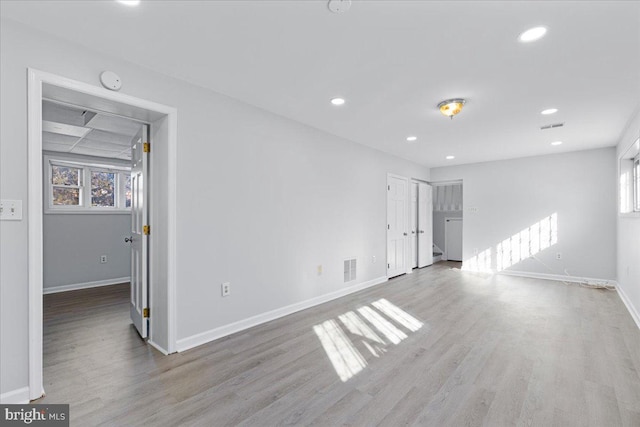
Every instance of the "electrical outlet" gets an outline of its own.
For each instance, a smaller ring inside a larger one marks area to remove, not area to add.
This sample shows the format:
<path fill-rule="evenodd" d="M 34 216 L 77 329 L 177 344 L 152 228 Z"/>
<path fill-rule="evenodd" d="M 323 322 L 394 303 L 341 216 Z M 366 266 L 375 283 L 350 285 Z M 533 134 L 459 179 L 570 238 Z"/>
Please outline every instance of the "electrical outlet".
<path fill-rule="evenodd" d="M 22 220 L 22 200 L 0 200 L 0 220 L 13 220 L 17 221 Z"/>
<path fill-rule="evenodd" d="M 556 260 L 561 260 L 562 258 L 562 253 L 558 252 L 557 254 L 556 252 Z"/>
<path fill-rule="evenodd" d="M 374 256 L 376 255 L 372 256 L 372 263 L 376 263 L 376 256 Z"/>
<path fill-rule="evenodd" d="M 317 274 L 318 276 L 322 275 L 323 269 L 322 265 L 318 265 L 317 268 Z"/>
<path fill-rule="evenodd" d="M 107 262 L 107 255 L 101 255 L 100 258 L 100 263 L 102 264 L 106 264 Z"/>
<path fill-rule="evenodd" d="M 230 282 L 226 282 L 222 284 L 221 287 L 222 296 L 225 297 L 230 295 Z"/>

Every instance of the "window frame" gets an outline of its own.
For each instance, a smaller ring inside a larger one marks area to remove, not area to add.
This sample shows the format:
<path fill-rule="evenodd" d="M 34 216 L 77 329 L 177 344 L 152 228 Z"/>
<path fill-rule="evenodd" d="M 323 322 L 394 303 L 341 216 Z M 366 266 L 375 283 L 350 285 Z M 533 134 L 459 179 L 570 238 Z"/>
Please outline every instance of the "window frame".
<path fill-rule="evenodd" d="M 61 156 L 45 156 L 44 165 L 46 169 L 45 178 L 46 192 L 45 213 L 52 214 L 66 213 L 71 214 L 130 214 L 132 207 L 126 207 L 126 175 L 131 175 L 131 168 L 123 165 L 77 160 L 68 160 Z M 91 180 L 93 172 L 103 172 L 114 173 L 114 206 L 92 206 L 92 187 Z M 79 168 L 79 186 L 53 185 L 53 166 Z M 80 205 L 53 205 L 53 188 L 80 188 Z"/>

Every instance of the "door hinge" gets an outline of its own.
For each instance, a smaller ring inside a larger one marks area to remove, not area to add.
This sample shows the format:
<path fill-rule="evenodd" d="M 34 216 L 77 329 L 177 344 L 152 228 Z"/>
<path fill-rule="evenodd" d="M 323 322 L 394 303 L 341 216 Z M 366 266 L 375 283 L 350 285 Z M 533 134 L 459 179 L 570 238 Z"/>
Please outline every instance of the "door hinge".
<path fill-rule="evenodd" d="M 143 228 L 143 234 L 146 235 L 150 235 L 150 226 L 148 225 L 144 225 Z"/>
<path fill-rule="evenodd" d="M 150 152 L 150 143 L 146 142 L 144 143 L 143 144 L 143 152 L 148 153 Z"/>
<path fill-rule="evenodd" d="M 389 223 L 387 228 L 389 229 L 387 230 L 390 230 L 390 226 Z"/>
<path fill-rule="evenodd" d="M 388 264 L 388 268 L 390 268 L 390 264 Z"/>
<path fill-rule="evenodd" d="M 390 185 L 388 185 L 388 190 L 390 190 Z"/>
<path fill-rule="evenodd" d="M 149 318 L 150 311 L 149 308 L 144 308 L 143 311 L 143 318 Z"/>

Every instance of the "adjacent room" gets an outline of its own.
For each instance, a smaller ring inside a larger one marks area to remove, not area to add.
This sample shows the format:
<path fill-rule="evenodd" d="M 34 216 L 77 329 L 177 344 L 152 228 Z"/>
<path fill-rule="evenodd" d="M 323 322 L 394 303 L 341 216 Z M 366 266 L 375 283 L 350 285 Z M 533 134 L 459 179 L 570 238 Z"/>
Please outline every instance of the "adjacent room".
<path fill-rule="evenodd" d="M 640 1 L 410 1 L 316 0 L 308 1 L 0 0 L 0 424 L 48 414 L 66 425 L 349 426 L 640 426 Z"/>

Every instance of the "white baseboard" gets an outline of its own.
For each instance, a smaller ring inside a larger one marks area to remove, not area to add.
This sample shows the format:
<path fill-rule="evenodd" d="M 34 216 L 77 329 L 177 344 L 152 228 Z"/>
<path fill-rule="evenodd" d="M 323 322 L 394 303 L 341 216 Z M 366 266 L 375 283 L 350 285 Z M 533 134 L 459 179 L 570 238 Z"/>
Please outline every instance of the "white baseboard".
<path fill-rule="evenodd" d="M 384 276 L 343 289 L 304 301 L 283 307 L 226 325 L 203 332 L 177 341 L 177 351 L 181 352 L 249 328 L 304 310 L 321 304 L 356 292 L 385 282 L 389 279 Z"/>
<path fill-rule="evenodd" d="M 621 299 L 625 305 L 639 329 L 640 329 L 640 314 L 633 305 L 621 286 L 618 286 L 617 289 L 619 295 Z"/>
<path fill-rule="evenodd" d="M 0 394 L 0 404 L 27 404 L 30 402 L 29 395 L 29 387 L 25 387 L 18 389 Z"/>
<path fill-rule="evenodd" d="M 165 349 L 156 343 L 151 339 L 148 339 L 147 342 L 150 345 L 160 352 L 164 355 L 169 355 L 169 352 Z"/>
<path fill-rule="evenodd" d="M 562 275 L 560 274 L 552 274 L 542 273 L 526 272 L 510 270 L 502 270 L 497 274 L 540 279 L 574 283 L 600 283 L 615 287 L 618 283 L 614 280 L 602 279 L 583 277 Z"/>
<path fill-rule="evenodd" d="M 118 284 L 130 282 L 130 277 L 120 277 L 122 278 L 109 279 L 97 281 L 74 284 L 51 287 L 47 287 L 43 288 L 43 293 L 48 294 L 68 291 L 84 289 Z"/>

